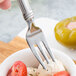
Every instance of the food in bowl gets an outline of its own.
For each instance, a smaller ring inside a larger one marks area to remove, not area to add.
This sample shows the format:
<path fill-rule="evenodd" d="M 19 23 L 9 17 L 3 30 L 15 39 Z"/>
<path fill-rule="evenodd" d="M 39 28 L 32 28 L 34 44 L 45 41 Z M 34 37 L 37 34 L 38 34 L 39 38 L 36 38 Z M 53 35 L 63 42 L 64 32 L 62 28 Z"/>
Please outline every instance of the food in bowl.
<path fill-rule="evenodd" d="M 57 41 L 64 45 L 73 49 L 76 49 L 76 16 L 74 17 L 68 18 L 59 22 L 55 27 L 54 32 L 55 30 L 55 36 Z"/>
<path fill-rule="evenodd" d="M 26 66 L 23 62 L 19 61 L 18 61 L 16 62 L 15 62 L 11 68 L 9 70 L 7 74 L 7 76 L 27 76 L 27 70 Z"/>
<path fill-rule="evenodd" d="M 56 62 L 51 61 L 53 60 L 49 60 L 50 63 L 48 64 L 44 61 L 45 66 L 47 67 L 47 70 L 44 70 L 40 64 L 39 64 L 38 68 L 28 67 L 26 69 L 26 65 L 22 62 L 20 61 L 16 61 L 13 65 L 9 70 L 7 74 L 7 76 L 70 76 L 70 75 L 65 68 L 62 63 L 58 60 L 56 60 Z"/>

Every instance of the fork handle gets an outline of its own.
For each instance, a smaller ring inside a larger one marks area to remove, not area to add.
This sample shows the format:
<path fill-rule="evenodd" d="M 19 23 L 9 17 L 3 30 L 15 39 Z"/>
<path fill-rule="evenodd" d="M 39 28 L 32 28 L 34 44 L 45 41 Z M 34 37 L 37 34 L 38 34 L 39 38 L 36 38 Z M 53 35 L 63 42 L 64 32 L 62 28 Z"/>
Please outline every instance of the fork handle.
<path fill-rule="evenodd" d="M 28 21 L 28 20 L 33 18 L 33 13 L 28 1 L 29 0 L 17 0 L 21 9 L 23 16 L 26 21 Z"/>

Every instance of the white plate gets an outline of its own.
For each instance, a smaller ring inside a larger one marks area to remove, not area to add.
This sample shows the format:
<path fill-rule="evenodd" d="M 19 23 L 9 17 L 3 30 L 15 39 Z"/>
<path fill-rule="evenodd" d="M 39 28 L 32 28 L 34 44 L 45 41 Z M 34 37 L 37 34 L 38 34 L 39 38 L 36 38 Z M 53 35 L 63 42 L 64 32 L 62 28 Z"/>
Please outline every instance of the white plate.
<path fill-rule="evenodd" d="M 59 22 L 57 21 L 52 19 L 44 18 L 40 18 L 36 20 L 35 19 L 36 26 L 39 26 L 43 31 L 45 36 L 48 43 L 51 47 L 52 48 L 54 48 L 64 52 L 65 53 L 69 55 L 72 59 L 76 60 L 76 50 L 69 49 L 63 46 L 56 41 L 54 34 L 54 29 L 55 25 Z M 21 32 L 17 35 L 23 38 L 25 38 L 26 33 L 27 29 L 26 27 L 23 31 L 22 29 L 22 32 Z"/>
<path fill-rule="evenodd" d="M 10 56 L 1 64 L 0 69 L 0 76 L 6 76 L 7 73 L 9 69 L 13 64 L 14 62 L 20 60 L 24 62 L 27 66 L 37 67 L 38 66 L 38 62 L 30 50 L 31 49 L 25 49 L 23 50 L 22 50 L 18 52 L 17 52 Z M 51 49 L 53 52 L 56 58 L 60 60 L 69 72 L 70 72 L 71 76 L 76 76 L 76 65 L 75 64 L 70 57 L 63 53 L 55 49 Z"/>

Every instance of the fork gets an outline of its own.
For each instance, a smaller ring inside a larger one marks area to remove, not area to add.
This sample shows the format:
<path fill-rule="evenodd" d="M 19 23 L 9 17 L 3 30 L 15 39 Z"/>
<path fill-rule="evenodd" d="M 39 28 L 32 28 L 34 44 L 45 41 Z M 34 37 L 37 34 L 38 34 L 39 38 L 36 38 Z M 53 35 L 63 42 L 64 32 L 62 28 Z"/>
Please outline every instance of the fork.
<path fill-rule="evenodd" d="M 42 31 L 40 28 L 35 26 L 34 22 L 34 18 L 33 13 L 30 7 L 28 0 L 18 0 L 19 5 L 21 9 L 23 16 L 26 21 L 28 25 L 28 30 L 26 36 L 26 40 L 30 48 L 34 55 L 42 66 L 44 68 L 42 69 L 47 69 L 40 55 L 39 56 L 39 52 L 36 50 L 35 46 L 36 44 L 38 48 L 42 55 L 45 59 L 48 65 L 49 63 L 49 59 L 43 50 L 40 44 L 40 41 L 42 43 L 50 56 L 53 62 L 55 62 L 55 59 L 47 43 Z"/>

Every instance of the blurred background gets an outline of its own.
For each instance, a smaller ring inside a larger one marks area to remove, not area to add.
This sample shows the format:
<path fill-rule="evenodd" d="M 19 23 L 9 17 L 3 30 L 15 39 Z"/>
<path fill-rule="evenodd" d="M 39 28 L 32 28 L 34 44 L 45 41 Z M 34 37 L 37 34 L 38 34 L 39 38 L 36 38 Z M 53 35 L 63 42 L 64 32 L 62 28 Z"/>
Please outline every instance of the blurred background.
<path fill-rule="evenodd" d="M 76 16 L 76 0 L 29 0 L 30 2 L 30 4 L 32 8 L 34 13 L 35 19 L 41 17 L 46 17 L 57 20 L 59 21 L 68 17 Z M 16 36 L 19 32 L 25 28 L 26 28 L 27 24 L 26 26 L 26 23 L 23 18 L 21 12 L 17 3 L 18 2 L 14 0 L 13 2 L 12 0 L 12 7 L 10 9 L 6 10 L 0 10 L 0 41 L 8 42 Z"/>

